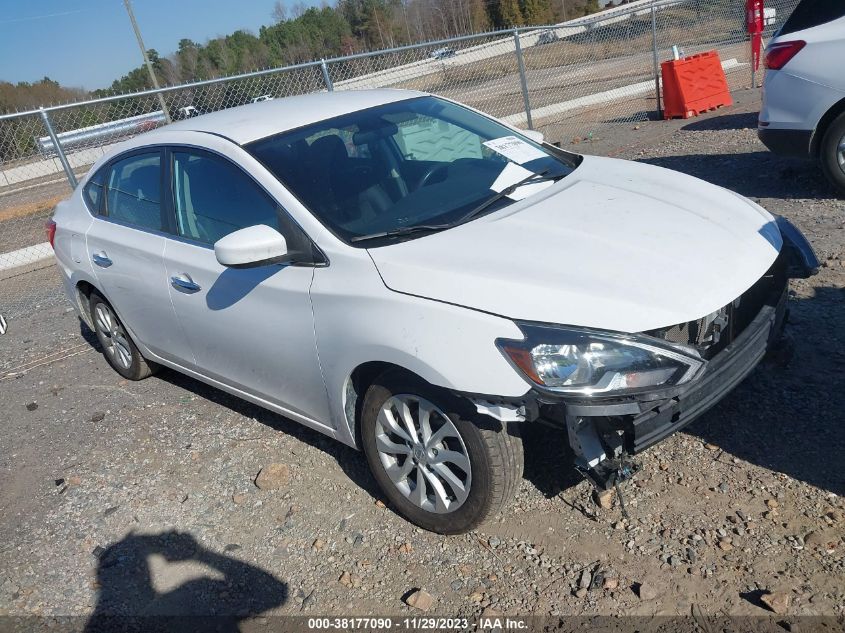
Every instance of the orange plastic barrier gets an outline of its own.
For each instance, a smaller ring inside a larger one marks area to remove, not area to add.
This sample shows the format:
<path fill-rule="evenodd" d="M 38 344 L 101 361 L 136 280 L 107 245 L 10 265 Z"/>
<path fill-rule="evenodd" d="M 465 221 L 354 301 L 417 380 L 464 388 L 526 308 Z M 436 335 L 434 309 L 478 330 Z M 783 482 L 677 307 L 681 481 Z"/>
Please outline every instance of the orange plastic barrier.
<path fill-rule="evenodd" d="M 664 119 L 680 117 L 685 119 L 716 108 L 733 104 L 722 65 L 717 52 L 711 51 L 689 56 L 683 59 L 666 61 L 662 63 L 664 106 Z"/>

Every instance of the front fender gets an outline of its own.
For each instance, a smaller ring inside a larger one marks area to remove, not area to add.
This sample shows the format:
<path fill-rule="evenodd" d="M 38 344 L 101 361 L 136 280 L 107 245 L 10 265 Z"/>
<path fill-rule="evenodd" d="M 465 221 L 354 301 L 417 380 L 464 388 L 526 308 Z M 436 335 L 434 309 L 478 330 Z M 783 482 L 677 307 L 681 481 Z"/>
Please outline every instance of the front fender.
<path fill-rule="evenodd" d="M 393 364 L 412 372 L 433 385 L 457 391 L 515 397 L 523 396 L 531 387 L 509 364 L 493 343 L 499 337 L 521 338 L 522 334 L 515 324 L 508 319 L 449 304 L 392 291 L 384 285 L 373 263 L 363 250 L 348 254 L 334 253 L 329 267 L 316 270 L 311 292 L 318 352 L 328 395 L 333 425 L 342 441 L 355 446 L 354 422 L 345 409 L 346 386 L 353 371 L 362 364 L 375 361 Z"/>

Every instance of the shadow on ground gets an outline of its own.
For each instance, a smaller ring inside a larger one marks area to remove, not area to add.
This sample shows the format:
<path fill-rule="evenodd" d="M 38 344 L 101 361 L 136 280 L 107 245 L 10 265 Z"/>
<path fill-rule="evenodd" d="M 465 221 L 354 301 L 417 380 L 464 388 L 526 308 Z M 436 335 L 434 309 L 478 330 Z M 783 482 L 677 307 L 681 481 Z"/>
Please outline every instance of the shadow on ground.
<path fill-rule="evenodd" d="M 678 171 L 729 189 L 750 198 L 823 199 L 834 197 L 835 193 L 824 177 L 818 164 L 813 161 L 778 156 L 767 151 L 732 154 L 697 154 L 659 157 L 643 159 L 642 162 Z"/>
<path fill-rule="evenodd" d="M 698 119 L 680 128 L 685 131 L 719 131 L 726 130 L 757 129 L 758 114 L 754 112 L 748 113 L 734 113 Z"/>
<path fill-rule="evenodd" d="M 701 147 L 701 154 L 694 154 L 645 158 L 642 162 L 679 171 L 727 188 L 752 198 L 772 198 L 795 199 L 832 198 L 836 193 L 825 179 L 818 164 L 812 160 L 778 156 L 766 150 L 723 154 L 706 153 L 709 148 Z M 683 126 L 679 133 L 689 132 L 755 129 L 757 124 L 757 113 L 730 113 L 698 119 Z"/>
<path fill-rule="evenodd" d="M 686 432 L 720 448 L 730 455 L 839 495 L 845 494 L 845 471 L 842 467 L 842 457 L 845 453 L 845 392 L 842 388 L 841 376 L 845 365 L 845 288 L 817 287 L 813 298 L 793 301 L 787 331 L 794 344 L 794 356 L 786 366 L 766 363 L 759 367 L 721 403 L 687 428 Z"/>
<path fill-rule="evenodd" d="M 129 535 L 100 552 L 97 573 L 99 592 L 95 609 L 85 628 L 86 633 L 104 633 L 108 631 L 167 631 L 184 630 L 225 633 L 239 631 L 241 621 L 282 605 L 288 600 L 288 585 L 260 568 L 203 547 L 189 534 L 170 531 L 152 535 Z"/>

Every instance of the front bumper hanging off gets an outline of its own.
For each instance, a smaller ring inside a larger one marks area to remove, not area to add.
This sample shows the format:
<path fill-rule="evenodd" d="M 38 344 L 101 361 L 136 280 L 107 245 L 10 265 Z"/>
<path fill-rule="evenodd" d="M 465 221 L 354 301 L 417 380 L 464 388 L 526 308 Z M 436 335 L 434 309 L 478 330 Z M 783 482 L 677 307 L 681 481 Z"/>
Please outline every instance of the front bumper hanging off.
<path fill-rule="evenodd" d="M 781 253 L 769 273 L 767 293 L 758 312 L 731 341 L 709 359 L 705 371 L 693 381 L 679 387 L 618 398 L 551 399 L 548 393 L 536 394 L 538 416 L 567 429 L 576 467 L 599 489 L 608 489 L 634 472 L 629 457 L 641 452 L 688 425 L 722 399 L 756 367 L 768 352 L 779 347 L 787 314 L 788 278 L 806 278 L 816 273 L 819 265 L 813 250 L 802 234 L 784 218 L 777 218 L 777 224 L 785 241 Z"/>
<path fill-rule="evenodd" d="M 625 456 L 638 454 L 689 424 L 721 400 L 749 374 L 780 339 L 786 311 L 787 294 L 785 290 L 776 304 L 765 306 L 747 328 L 729 345 L 710 361 L 701 377 L 669 394 L 640 394 L 635 400 L 599 401 L 572 401 L 543 408 L 566 425 L 576 460 L 576 467 L 599 488 L 607 489 L 626 476 L 624 471 Z"/>

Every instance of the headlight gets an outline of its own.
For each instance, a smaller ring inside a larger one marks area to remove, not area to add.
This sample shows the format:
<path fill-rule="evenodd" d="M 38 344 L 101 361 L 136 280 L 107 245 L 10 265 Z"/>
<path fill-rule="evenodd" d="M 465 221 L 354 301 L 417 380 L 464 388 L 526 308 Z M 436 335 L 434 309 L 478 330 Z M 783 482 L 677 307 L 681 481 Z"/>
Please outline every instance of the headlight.
<path fill-rule="evenodd" d="M 529 379 L 540 386 L 553 391 L 578 395 L 607 394 L 612 395 L 650 388 L 679 385 L 689 381 L 696 375 L 704 363 L 701 359 L 669 347 L 647 337 L 621 335 L 558 327 L 518 324 L 526 336 L 524 341 L 500 339 L 495 342 L 509 360 Z"/>

